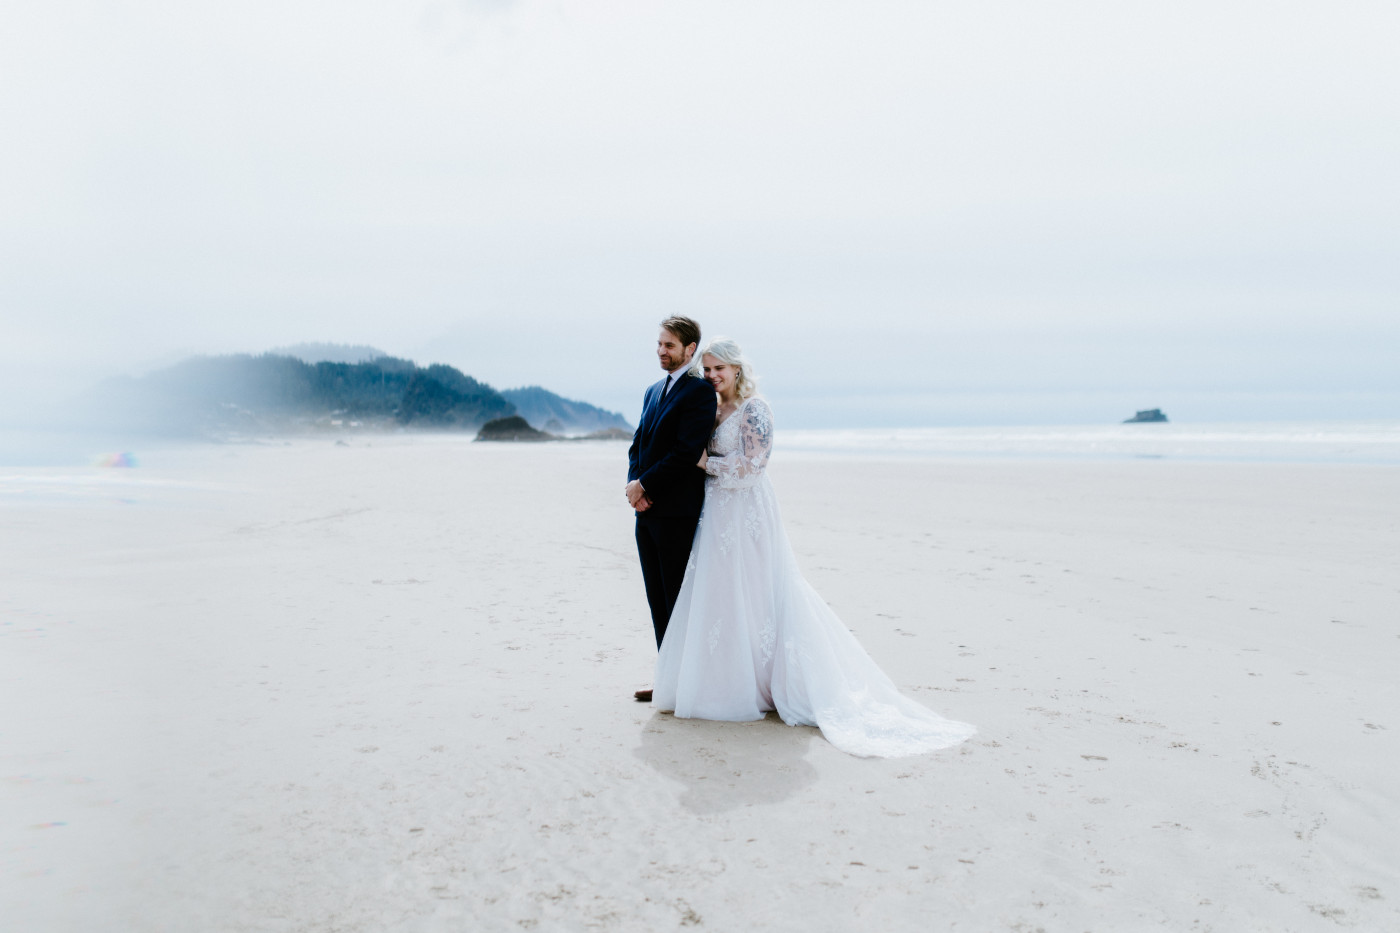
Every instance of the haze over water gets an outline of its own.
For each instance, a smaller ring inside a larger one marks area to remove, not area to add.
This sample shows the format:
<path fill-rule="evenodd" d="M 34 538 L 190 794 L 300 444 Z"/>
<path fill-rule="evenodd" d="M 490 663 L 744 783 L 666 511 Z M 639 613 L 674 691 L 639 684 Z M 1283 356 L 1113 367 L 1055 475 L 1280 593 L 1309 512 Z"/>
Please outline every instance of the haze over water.
<path fill-rule="evenodd" d="M 968 458 L 1069 459 L 1161 459 L 1179 461 L 1346 463 L 1400 465 L 1400 420 L 1360 422 L 1271 422 L 1224 424 L 1162 424 L 916 428 L 790 431 L 783 436 L 783 450 L 797 456 L 870 456 L 906 459 Z"/>

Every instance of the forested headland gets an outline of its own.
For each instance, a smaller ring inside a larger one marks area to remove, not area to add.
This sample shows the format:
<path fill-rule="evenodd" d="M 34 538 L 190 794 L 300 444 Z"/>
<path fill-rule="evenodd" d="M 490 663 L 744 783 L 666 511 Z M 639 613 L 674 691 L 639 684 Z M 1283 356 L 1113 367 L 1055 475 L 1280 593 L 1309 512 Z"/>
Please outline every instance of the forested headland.
<path fill-rule="evenodd" d="M 79 398 L 79 419 L 87 423 L 116 426 L 169 436 L 224 436 L 318 429 L 378 429 L 477 430 L 488 421 L 518 414 L 537 428 L 557 433 L 587 433 L 614 428 L 632 430 L 622 415 L 562 397 L 539 387 L 500 391 L 446 364 L 420 366 L 412 361 L 385 356 L 359 362 L 305 361 L 288 354 L 198 356 L 140 377 L 121 377 L 105 381 Z"/>

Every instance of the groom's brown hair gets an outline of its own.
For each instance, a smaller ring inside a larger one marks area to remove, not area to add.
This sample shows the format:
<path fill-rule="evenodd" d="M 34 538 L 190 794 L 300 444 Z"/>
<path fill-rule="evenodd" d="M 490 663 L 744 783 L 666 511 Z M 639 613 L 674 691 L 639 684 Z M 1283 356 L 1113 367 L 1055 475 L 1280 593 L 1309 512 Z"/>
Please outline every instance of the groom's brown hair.
<path fill-rule="evenodd" d="M 694 344 L 698 347 L 701 336 L 701 328 L 697 322 L 687 317 L 681 316 L 671 316 L 661 322 L 660 326 L 674 335 L 679 339 L 683 347 Z"/>

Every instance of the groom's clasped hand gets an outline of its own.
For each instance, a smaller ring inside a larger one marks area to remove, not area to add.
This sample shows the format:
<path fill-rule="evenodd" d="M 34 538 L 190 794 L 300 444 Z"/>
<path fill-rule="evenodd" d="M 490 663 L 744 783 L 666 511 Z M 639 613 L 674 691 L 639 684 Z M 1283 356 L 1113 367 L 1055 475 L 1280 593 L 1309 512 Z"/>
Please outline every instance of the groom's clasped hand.
<path fill-rule="evenodd" d="M 624 492 L 630 507 L 637 512 L 644 512 L 652 506 L 652 502 L 646 495 L 638 481 L 633 480 L 625 487 Z"/>

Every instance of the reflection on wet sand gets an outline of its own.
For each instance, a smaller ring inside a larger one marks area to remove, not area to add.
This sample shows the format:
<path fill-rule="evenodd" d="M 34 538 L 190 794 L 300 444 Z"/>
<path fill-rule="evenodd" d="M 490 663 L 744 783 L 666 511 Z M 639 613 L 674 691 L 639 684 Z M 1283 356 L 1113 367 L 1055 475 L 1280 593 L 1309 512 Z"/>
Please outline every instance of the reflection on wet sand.
<path fill-rule="evenodd" d="M 658 712 L 644 725 L 635 755 L 655 770 L 684 786 L 678 802 L 692 812 L 703 814 L 717 813 L 744 806 L 780 803 L 816 781 L 818 771 L 805 758 L 813 737 L 820 733 L 814 727 L 788 727 L 772 712 L 762 721 L 739 723 L 676 719 L 672 714 Z"/>

